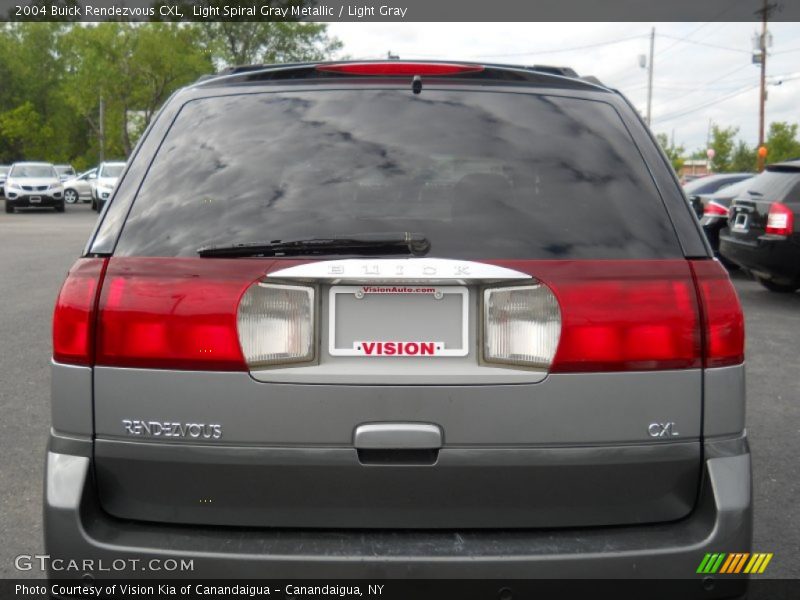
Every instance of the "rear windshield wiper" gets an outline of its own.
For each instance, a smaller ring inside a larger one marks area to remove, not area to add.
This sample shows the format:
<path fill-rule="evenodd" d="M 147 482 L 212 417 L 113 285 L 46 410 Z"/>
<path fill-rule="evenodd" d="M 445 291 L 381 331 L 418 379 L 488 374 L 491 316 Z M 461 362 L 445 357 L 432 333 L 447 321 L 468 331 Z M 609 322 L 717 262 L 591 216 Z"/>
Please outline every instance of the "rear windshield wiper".
<path fill-rule="evenodd" d="M 753 190 L 747 190 L 747 193 L 753 196 L 763 196 L 763 193 Z"/>
<path fill-rule="evenodd" d="M 417 233 L 401 232 L 403 233 L 384 233 L 337 236 L 325 238 L 307 238 L 295 240 L 275 240 L 267 242 L 257 242 L 200 247 L 197 252 L 200 257 L 209 258 L 276 256 L 296 256 L 346 254 L 361 254 L 365 255 L 386 254 L 408 254 L 416 256 L 423 256 L 429 252 L 431 245 L 429 240 L 424 235 Z"/>

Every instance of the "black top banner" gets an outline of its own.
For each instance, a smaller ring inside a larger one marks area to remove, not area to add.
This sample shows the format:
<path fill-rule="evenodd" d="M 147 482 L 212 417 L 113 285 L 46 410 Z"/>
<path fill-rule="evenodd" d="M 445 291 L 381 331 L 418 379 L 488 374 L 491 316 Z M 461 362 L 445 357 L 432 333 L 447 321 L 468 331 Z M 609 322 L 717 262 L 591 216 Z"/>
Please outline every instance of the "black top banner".
<path fill-rule="evenodd" d="M 800 0 L 491 0 L 279 0 L 0 0 L 0 21 L 74 21 L 93 22 L 111 20 L 144 21 L 234 21 L 405 22 L 679 22 L 698 22 L 703 21 L 736 22 L 760 21 L 765 10 L 770 21 L 800 21 Z"/>

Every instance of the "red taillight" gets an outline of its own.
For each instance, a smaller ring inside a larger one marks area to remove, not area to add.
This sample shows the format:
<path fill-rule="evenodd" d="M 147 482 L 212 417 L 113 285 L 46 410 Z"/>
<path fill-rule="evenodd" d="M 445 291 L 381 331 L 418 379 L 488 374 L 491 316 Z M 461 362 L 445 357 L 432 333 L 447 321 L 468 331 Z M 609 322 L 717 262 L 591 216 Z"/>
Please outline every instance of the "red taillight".
<path fill-rule="evenodd" d="M 357 75 L 374 76 L 444 76 L 480 72 L 484 70 L 484 66 L 446 63 L 423 63 L 393 61 L 381 62 L 346 63 L 317 65 L 318 71 Z"/>
<path fill-rule="evenodd" d="M 712 201 L 710 201 L 704 208 L 703 216 L 722 217 L 728 217 L 728 209 L 725 207 Z"/>
<path fill-rule="evenodd" d="M 767 219 L 766 232 L 768 234 L 787 236 L 793 234 L 793 229 L 794 215 L 791 209 L 784 204 L 776 202 L 773 202 L 770 207 Z"/>
<path fill-rule="evenodd" d="M 77 365 L 89 365 L 93 364 L 94 344 L 95 312 L 97 291 L 101 283 L 106 265 L 106 259 L 87 258 L 80 259 L 74 264 L 61 288 L 54 310 L 52 335 L 53 343 L 53 357 L 56 362 Z"/>
<path fill-rule="evenodd" d="M 701 343 L 696 295 L 691 274 L 685 261 L 562 261 L 543 263 L 529 268 L 555 292 L 561 308 L 562 318 L 561 339 L 551 369 L 553 373 L 697 368 L 701 366 Z"/>
<path fill-rule="evenodd" d="M 691 261 L 691 263 L 702 307 L 704 339 L 704 366 L 709 368 L 741 364 L 744 359 L 744 320 L 738 297 L 727 273 L 719 262 L 708 260 Z"/>
<path fill-rule="evenodd" d="M 97 338 L 96 365 L 168 369 L 245 371 L 247 367 L 239 343 L 237 328 L 237 308 L 242 295 L 252 283 L 265 273 L 265 261 L 144 258 L 115 258 L 110 260 L 100 297 Z"/>

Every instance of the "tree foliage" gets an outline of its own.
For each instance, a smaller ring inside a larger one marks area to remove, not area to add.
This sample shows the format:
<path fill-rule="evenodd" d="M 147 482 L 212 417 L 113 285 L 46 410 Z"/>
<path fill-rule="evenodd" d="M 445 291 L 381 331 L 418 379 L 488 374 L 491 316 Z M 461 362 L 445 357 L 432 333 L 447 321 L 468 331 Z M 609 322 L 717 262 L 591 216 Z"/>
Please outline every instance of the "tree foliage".
<path fill-rule="evenodd" d="M 715 152 L 712 164 L 713 171 L 721 173 L 728 172 L 755 172 L 757 164 L 757 147 L 737 138 L 739 128 L 733 127 L 724 128 L 714 125 L 711 130 L 712 136 L 710 146 Z M 800 127 L 799 123 L 772 122 L 769 127 L 765 143 L 768 153 L 766 159 L 767 164 L 793 159 L 800 159 Z M 691 158 L 706 159 L 706 149 L 699 149 L 692 153 Z"/>
<path fill-rule="evenodd" d="M 682 168 L 685 161 L 683 157 L 685 150 L 684 146 L 679 146 L 670 141 L 668 137 L 665 133 L 660 133 L 656 135 L 656 139 L 671 163 L 672 167 L 677 173 Z"/>
<path fill-rule="evenodd" d="M 739 131 L 739 127 L 731 127 L 723 128 L 713 124 L 711 131 L 711 141 L 710 148 L 714 150 L 714 155 L 712 159 L 713 170 L 717 172 L 730 172 L 736 141 L 736 137 Z"/>
<path fill-rule="evenodd" d="M 101 144 L 106 158 L 123 158 L 128 155 L 147 124 L 163 103 L 177 89 L 225 65 L 258 62 L 314 60 L 327 58 L 342 45 L 339 41 L 328 36 L 324 23 L 148 23 L 106 22 L 96 24 L 80 24 L 57 22 L 0 23 L 0 164 L 23 159 L 73 163 L 79 170 L 94 164 L 101 158 Z M 102 127 L 100 120 L 101 102 L 104 108 Z"/>
<path fill-rule="evenodd" d="M 800 158 L 800 139 L 798 139 L 798 123 L 791 124 L 783 122 L 772 122 L 770 126 L 765 144 L 768 152 L 767 157 L 768 162 L 778 162 L 790 159 L 796 159 Z"/>

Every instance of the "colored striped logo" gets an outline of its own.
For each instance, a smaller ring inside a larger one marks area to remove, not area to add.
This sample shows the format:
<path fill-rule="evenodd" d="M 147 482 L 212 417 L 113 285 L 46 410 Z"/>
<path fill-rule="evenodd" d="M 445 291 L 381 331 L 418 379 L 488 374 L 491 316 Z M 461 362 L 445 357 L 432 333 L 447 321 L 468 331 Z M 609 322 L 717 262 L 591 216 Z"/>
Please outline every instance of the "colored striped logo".
<path fill-rule="evenodd" d="M 706 553 L 696 572 L 697 574 L 759 574 L 764 573 L 767 566 L 773 557 L 773 553 Z"/>

